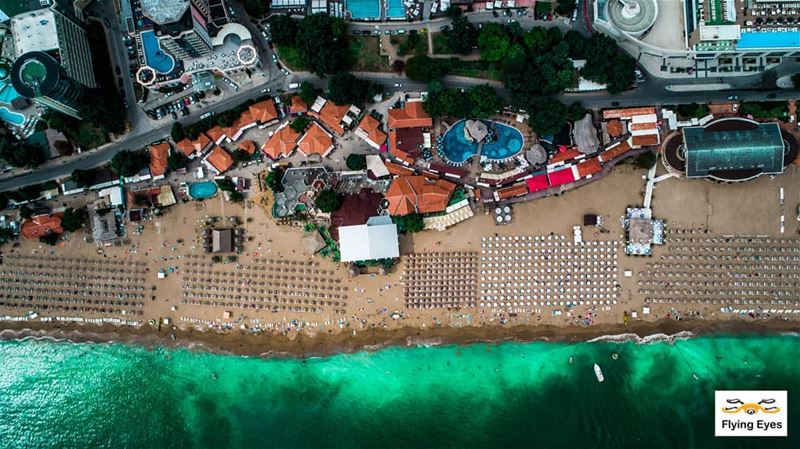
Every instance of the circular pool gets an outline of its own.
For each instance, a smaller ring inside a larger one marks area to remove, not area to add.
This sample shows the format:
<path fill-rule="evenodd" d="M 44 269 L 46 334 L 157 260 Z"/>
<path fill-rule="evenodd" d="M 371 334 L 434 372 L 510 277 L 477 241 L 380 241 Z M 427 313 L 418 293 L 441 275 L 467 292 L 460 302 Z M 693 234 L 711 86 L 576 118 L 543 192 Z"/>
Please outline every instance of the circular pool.
<path fill-rule="evenodd" d="M 524 139 L 520 131 L 512 127 L 494 121 L 482 120 L 490 130 L 494 137 L 493 141 L 483 143 L 480 155 L 492 160 L 503 160 L 514 156 L 522 150 Z M 464 130 L 466 125 L 466 120 L 460 120 L 447 130 L 442 139 L 442 151 L 444 158 L 459 165 L 478 153 L 478 143 L 467 140 Z"/>

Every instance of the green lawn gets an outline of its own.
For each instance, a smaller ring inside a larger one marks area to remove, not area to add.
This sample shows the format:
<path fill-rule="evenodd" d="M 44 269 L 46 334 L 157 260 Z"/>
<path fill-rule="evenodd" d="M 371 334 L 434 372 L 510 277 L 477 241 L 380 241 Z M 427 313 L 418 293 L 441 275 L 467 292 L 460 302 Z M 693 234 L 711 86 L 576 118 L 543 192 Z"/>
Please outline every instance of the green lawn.
<path fill-rule="evenodd" d="M 293 71 L 302 70 L 303 68 L 302 60 L 298 50 L 294 47 L 286 45 L 277 45 L 276 43 L 275 48 L 277 52 L 281 63 L 289 69 Z"/>
<path fill-rule="evenodd" d="M 433 48 L 434 54 L 451 54 L 454 52 L 450 49 L 447 37 L 442 33 L 437 32 L 433 34 Z"/>
<path fill-rule="evenodd" d="M 410 35 L 394 36 L 391 39 L 392 43 L 397 46 L 397 52 L 399 56 L 412 55 L 422 55 L 427 54 L 428 49 L 427 44 L 427 37 L 423 34 L 408 34 Z"/>
<path fill-rule="evenodd" d="M 456 58 L 451 58 L 452 67 L 450 73 L 451 75 L 492 80 L 501 80 L 502 75 L 501 71 L 485 61 L 480 60 L 468 61 L 461 60 Z"/>
<path fill-rule="evenodd" d="M 352 70 L 357 71 L 390 71 L 390 62 L 388 56 L 380 54 L 380 38 L 376 36 L 365 36 L 363 37 L 352 37 L 349 41 L 349 48 Z"/>
<path fill-rule="evenodd" d="M 755 118 L 768 119 L 786 119 L 788 116 L 788 103 L 785 101 L 766 101 L 762 102 L 744 102 L 740 105 L 739 112 L 744 115 L 751 115 Z"/>

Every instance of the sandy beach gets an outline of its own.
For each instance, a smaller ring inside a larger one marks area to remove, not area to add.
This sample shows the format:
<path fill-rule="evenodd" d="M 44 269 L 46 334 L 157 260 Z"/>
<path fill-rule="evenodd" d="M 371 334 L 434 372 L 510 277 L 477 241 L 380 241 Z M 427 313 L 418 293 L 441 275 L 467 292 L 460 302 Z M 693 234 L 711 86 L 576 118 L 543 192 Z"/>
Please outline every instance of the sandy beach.
<path fill-rule="evenodd" d="M 32 240 L 4 250 L 0 278 L 3 338 L 44 335 L 76 341 L 109 341 L 202 348 L 215 351 L 248 355 L 283 354 L 311 356 L 393 345 L 541 339 L 578 342 L 604 335 L 634 333 L 640 336 L 681 332 L 776 332 L 797 331 L 800 305 L 800 265 L 792 251 L 799 246 L 796 207 L 800 200 L 797 169 L 792 166 L 783 175 L 735 185 L 673 178 L 658 183 L 653 194 L 653 214 L 667 223 L 667 244 L 655 247 L 653 257 L 626 257 L 621 219 L 626 207 L 642 204 L 645 171 L 623 163 L 602 179 L 561 195 L 515 205 L 513 223 L 495 226 L 490 210 L 476 209 L 474 217 L 443 232 L 427 231 L 401 238 L 401 258 L 386 276 L 373 272 L 350 278 L 345 267 L 319 255 L 311 257 L 302 250 L 302 224 L 277 224 L 255 200 L 240 206 L 217 198 L 175 205 L 162 216 L 130 230 L 123 245 L 99 248 L 75 235 L 61 247 L 48 247 Z M 236 222 L 246 235 L 243 253 L 232 262 L 214 263 L 202 248 L 201 231 L 209 216 L 224 224 Z M 464 272 L 464 261 L 474 274 L 458 282 L 469 286 L 440 306 L 410 307 L 415 288 L 444 289 L 443 276 L 419 277 L 443 266 L 455 273 Z M 604 228 L 583 226 L 583 245 L 572 245 L 572 226 L 582 224 L 584 213 L 603 216 Z M 488 244 L 508 242 L 508 261 L 491 260 Z M 502 302 L 484 300 L 487 294 L 508 295 Z M 785 214 L 785 233 L 779 233 L 780 214 Z M 785 187 L 784 205 L 778 201 L 779 188 Z M 515 267 L 520 247 L 523 251 L 521 267 Z M 24 320 L 32 309 L 38 312 L 38 318 Z M 607 286 L 597 291 L 598 278 Z"/>

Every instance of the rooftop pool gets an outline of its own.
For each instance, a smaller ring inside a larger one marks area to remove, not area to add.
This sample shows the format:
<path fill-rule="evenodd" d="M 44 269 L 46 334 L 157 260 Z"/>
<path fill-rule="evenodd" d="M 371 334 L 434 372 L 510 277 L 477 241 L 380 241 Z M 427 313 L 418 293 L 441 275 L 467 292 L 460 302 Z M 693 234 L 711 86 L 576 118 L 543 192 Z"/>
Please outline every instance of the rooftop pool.
<path fill-rule="evenodd" d="M 764 48 L 800 48 L 800 31 L 785 31 L 783 32 L 742 32 L 736 46 L 739 49 Z"/>
<path fill-rule="evenodd" d="M 363 19 L 381 19 L 381 0 L 346 0 L 346 9 L 350 12 L 352 19 L 356 20 Z"/>
<path fill-rule="evenodd" d="M 189 195 L 194 199 L 198 200 L 202 200 L 210 198 L 216 195 L 218 189 L 216 183 L 212 181 L 207 181 L 203 182 L 192 183 L 189 187 Z"/>
<path fill-rule="evenodd" d="M 503 160 L 511 157 L 520 152 L 523 146 L 524 139 L 520 131 L 512 127 L 497 122 L 482 120 L 489 128 L 496 130 L 496 141 L 489 143 L 484 143 L 481 152 L 481 156 L 493 160 Z M 442 141 L 442 152 L 449 161 L 458 164 L 462 163 L 478 153 L 478 144 L 467 140 L 464 134 L 466 120 L 459 120 L 444 135 Z"/>
<path fill-rule="evenodd" d="M 141 32 L 141 39 L 146 61 L 148 65 L 161 74 L 166 74 L 171 73 L 175 66 L 175 62 L 173 58 L 162 50 L 158 39 L 153 31 Z"/>

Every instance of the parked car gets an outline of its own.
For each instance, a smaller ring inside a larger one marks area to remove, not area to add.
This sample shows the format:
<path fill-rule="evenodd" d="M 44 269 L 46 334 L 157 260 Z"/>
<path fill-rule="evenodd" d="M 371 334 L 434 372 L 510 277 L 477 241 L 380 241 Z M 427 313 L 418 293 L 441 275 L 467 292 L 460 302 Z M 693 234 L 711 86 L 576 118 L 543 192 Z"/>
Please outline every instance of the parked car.
<path fill-rule="evenodd" d="M 406 32 L 406 30 L 404 29 L 399 29 L 398 31 L 397 29 L 397 34 L 405 34 Z"/>
<path fill-rule="evenodd" d="M 646 78 L 643 71 L 638 68 L 637 67 L 634 71 L 634 75 L 635 77 L 636 83 L 640 84 L 645 82 Z"/>
<path fill-rule="evenodd" d="M 200 116 L 200 119 L 204 119 L 212 116 L 216 113 L 214 111 L 210 111 L 206 113 L 205 113 Z"/>

